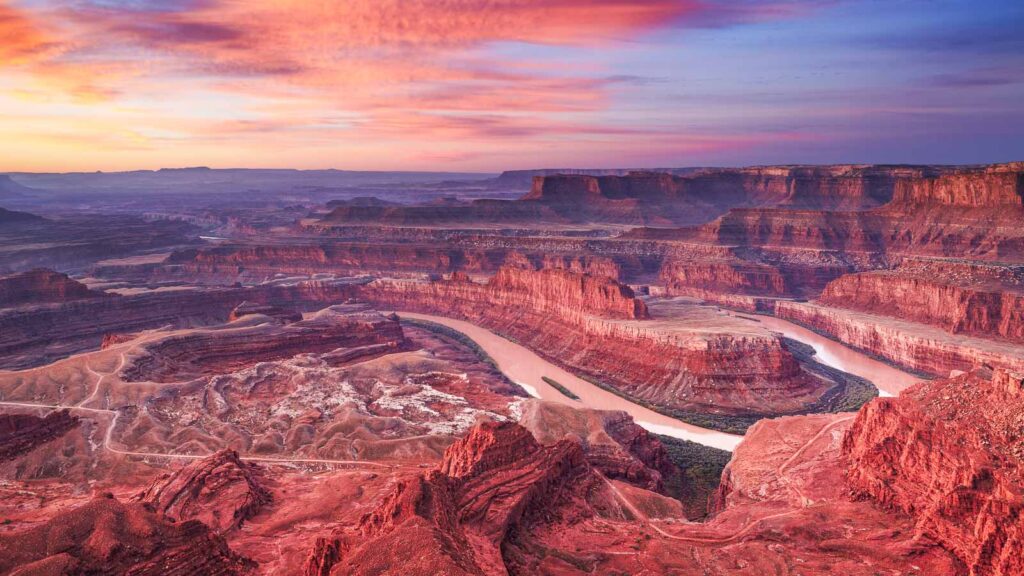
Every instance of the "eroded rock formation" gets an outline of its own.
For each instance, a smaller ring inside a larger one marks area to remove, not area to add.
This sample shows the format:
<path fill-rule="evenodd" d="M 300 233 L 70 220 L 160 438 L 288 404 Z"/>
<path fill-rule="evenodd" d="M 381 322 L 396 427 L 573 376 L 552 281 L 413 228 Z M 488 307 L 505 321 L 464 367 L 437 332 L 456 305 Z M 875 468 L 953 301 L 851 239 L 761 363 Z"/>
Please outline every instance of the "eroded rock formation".
<path fill-rule="evenodd" d="M 5 308 L 33 304 L 66 302 L 74 300 L 105 297 L 104 293 L 91 290 L 83 284 L 68 277 L 67 275 L 44 269 L 38 269 L 27 272 L 5 276 L 0 276 L 0 308 Z"/>
<path fill-rule="evenodd" d="M 589 469 L 580 443 L 568 440 L 541 447 L 526 430 L 517 424 L 483 423 L 449 448 L 438 468 L 402 483 L 375 510 L 363 518 L 358 534 L 346 538 L 340 561 L 333 567 L 332 574 L 373 574 L 401 565 L 406 573 L 492 574 L 521 573 L 540 561 L 529 550 L 531 524 L 591 516 L 595 513 L 588 501 L 604 483 Z"/>
<path fill-rule="evenodd" d="M 98 497 L 78 507 L 58 512 L 44 524 L 18 532 L 0 534 L 0 572 L 22 576 L 37 574 L 116 574 L 153 575 L 174 573 L 228 576 L 252 573 L 256 567 L 254 563 L 232 552 L 223 540 L 198 521 L 172 522 L 149 510 L 142 504 L 124 504 L 107 495 Z"/>
<path fill-rule="evenodd" d="M 843 452 L 849 463 L 847 476 L 855 494 L 892 510 L 898 510 L 914 517 L 916 534 L 934 539 L 961 560 L 963 573 L 975 576 L 1007 576 L 1024 573 L 1024 557 L 1020 554 L 1024 541 L 1024 374 L 984 370 L 945 380 L 923 383 L 905 391 L 899 397 L 878 399 L 863 408 L 843 442 Z"/>
<path fill-rule="evenodd" d="M 223 533 L 238 528 L 271 500 L 271 494 L 263 485 L 262 471 L 254 465 L 242 462 L 234 450 L 223 450 L 191 463 L 168 475 L 164 476 L 134 497 L 133 501 L 148 503 L 157 511 L 179 522 L 194 519 L 200 521 L 217 533 Z"/>
<path fill-rule="evenodd" d="M 15 368 L 38 365 L 71 354 L 98 347 L 108 335 L 129 333 L 166 326 L 187 327 L 221 323 L 230 316 L 232 310 L 244 302 L 282 306 L 298 310 L 317 310 L 325 305 L 348 301 L 355 293 L 353 284 L 335 282 L 307 281 L 288 285 L 266 285 L 240 288 L 215 288 L 157 291 L 125 296 L 115 296 L 0 310 L 0 367 Z M 53 327 L 60 325 L 61 338 L 52 338 Z"/>
<path fill-rule="evenodd" d="M 944 376 L 955 370 L 968 371 L 984 365 L 1024 372 L 1024 350 L 1017 344 L 973 337 L 953 335 L 937 327 L 880 315 L 802 302 L 778 302 L 775 307 L 778 316 L 834 338 L 845 344 L 922 373 Z"/>
<path fill-rule="evenodd" d="M 134 358 L 123 370 L 123 377 L 129 381 L 174 381 L 196 376 L 232 372 L 256 362 L 289 358 L 299 353 L 325 353 L 344 348 L 344 358 L 336 358 L 340 361 L 400 350 L 405 343 L 401 328 L 397 321 L 383 316 L 363 305 L 338 305 L 320 310 L 308 319 L 281 325 L 267 324 L 268 317 L 248 314 L 227 328 L 204 331 L 191 331 L 161 339 L 145 346 L 145 353 Z"/>
<path fill-rule="evenodd" d="M 857 310 L 935 325 L 953 334 L 967 334 L 1024 343 L 1024 282 L 1019 271 L 1007 269 L 1004 274 L 986 274 L 985 267 L 962 264 L 945 264 L 937 271 L 938 266 L 926 266 L 843 276 L 828 285 L 819 299 L 822 304 Z"/>
<path fill-rule="evenodd" d="M 12 414 L 0 415 L 0 462 L 10 461 L 42 444 L 49 442 L 61 436 L 79 424 L 79 419 L 73 416 L 66 410 L 59 410 L 51 413 L 44 417 L 21 414 Z"/>
<path fill-rule="evenodd" d="M 617 282 L 558 270 L 503 269 L 485 285 L 460 278 L 430 282 L 391 280 L 378 280 L 365 286 L 361 296 L 383 308 L 440 314 L 467 319 L 509 337 L 570 368 L 590 374 L 628 394 L 662 406 L 689 409 L 714 405 L 716 410 L 797 410 L 822 393 L 824 384 L 804 372 L 776 336 L 769 333 L 734 334 L 730 326 L 719 329 L 694 318 L 678 322 L 647 321 L 649 313 L 645 304 Z"/>

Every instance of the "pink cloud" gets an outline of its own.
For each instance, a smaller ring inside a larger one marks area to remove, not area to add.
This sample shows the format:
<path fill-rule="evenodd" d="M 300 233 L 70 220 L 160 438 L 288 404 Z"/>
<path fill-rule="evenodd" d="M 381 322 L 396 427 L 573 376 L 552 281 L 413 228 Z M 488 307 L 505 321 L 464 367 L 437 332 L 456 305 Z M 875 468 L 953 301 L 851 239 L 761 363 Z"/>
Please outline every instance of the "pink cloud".
<path fill-rule="evenodd" d="M 415 161 L 434 156 L 453 162 L 473 162 L 500 149 L 549 150 L 570 142 L 581 151 L 631 150 L 630 141 L 681 151 L 750 145 L 742 139 L 683 135 L 660 127 L 618 125 L 603 117 L 615 91 L 635 89 L 643 79 L 608 75 L 596 62 L 585 66 L 523 56 L 500 56 L 490 47 L 503 42 L 602 48 L 659 28 L 768 18 L 787 9 L 768 10 L 762 2 L 742 2 L 742 8 L 705 0 L 347 0 L 342 2 L 205 0 L 173 9 L 117 10 L 84 2 L 29 11 L 0 6 L 0 69 L 17 66 L 47 89 L 83 102 L 138 100 L 204 89 L 237 106 L 237 118 L 148 117 L 139 134 L 176 134 L 150 137 L 156 144 L 261 142 L 271 133 L 292 145 L 329 146 L 335 142 L 389 143 Z"/>

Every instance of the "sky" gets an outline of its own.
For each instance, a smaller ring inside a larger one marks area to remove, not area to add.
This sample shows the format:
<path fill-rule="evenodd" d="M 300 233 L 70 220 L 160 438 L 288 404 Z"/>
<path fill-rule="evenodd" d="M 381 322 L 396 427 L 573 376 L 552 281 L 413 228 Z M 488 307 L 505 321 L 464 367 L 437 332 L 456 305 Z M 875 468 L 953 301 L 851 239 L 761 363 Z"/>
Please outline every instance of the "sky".
<path fill-rule="evenodd" d="M 185 0 L 0 0 L 0 171 L 106 171 L 190 166 L 378 170 L 492 171 L 548 167 L 664 167 L 815 163 L 982 163 L 1024 160 L 1024 2 L 1013 0 Z"/>

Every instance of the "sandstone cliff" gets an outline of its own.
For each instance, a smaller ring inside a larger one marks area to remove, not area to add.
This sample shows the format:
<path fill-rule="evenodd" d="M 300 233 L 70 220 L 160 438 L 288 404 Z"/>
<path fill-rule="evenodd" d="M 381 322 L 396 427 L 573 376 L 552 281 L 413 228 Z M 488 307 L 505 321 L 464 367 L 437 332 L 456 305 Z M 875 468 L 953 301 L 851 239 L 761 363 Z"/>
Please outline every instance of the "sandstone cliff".
<path fill-rule="evenodd" d="M 181 276 L 233 280 L 237 278 L 258 281 L 269 279 L 280 273 L 309 275 L 318 273 L 355 274 L 377 271 L 431 272 L 444 273 L 456 270 L 473 271 L 494 271 L 500 266 L 507 252 L 500 250 L 495 251 L 467 249 L 436 244 L 405 244 L 341 242 L 323 245 L 265 246 L 257 245 L 229 245 L 199 250 L 178 251 L 170 256 L 165 274 Z"/>
<path fill-rule="evenodd" d="M 83 284 L 72 279 L 65 275 L 50 270 L 38 269 L 32 271 L 0 277 L 0 308 L 46 303 L 63 302 L 81 299 L 107 297 L 104 293 L 91 290 Z"/>
<path fill-rule="evenodd" d="M 978 168 L 954 170 L 936 176 L 901 180 L 897 184 L 894 191 L 892 207 L 908 205 L 919 206 L 938 205 L 973 209 L 978 208 L 986 209 L 1001 208 L 1018 211 L 1024 207 L 1024 171 L 1018 166 L 1008 164 Z"/>
<path fill-rule="evenodd" d="M 670 261 L 661 268 L 660 277 L 670 294 L 689 295 L 697 291 L 722 292 L 733 294 L 768 296 L 785 296 L 794 293 L 790 283 L 778 268 L 762 264 L 730 260 L 715 261 L 700 260 L 698 261 Z"/>
<path fill-rule="evenodd" d="M 1024 376 L 1015 373 L 980 371 L 945 380 L 924 383 L 904 391 L 899 397 L 878 399 L 864 407 L 844 440 L 843 451 L 849 462 L 848 479 L 855 495 L 874 501 L 888 509 L 899 510 L 914 517 L 917 534 L 934 539 L 958 557 L 970 576 L 1009 576 L 1024 573 L 1024 479 Z"/>
<path fill-rule="evenodd" d="M 768 207 L 748 208 L 739 205 L 714 222 L 676 234 L 681 238 L 732 245 L 812 250 L 833 250 L 890 254 L 908 254 L 974 258 L 992 261 L 1019 261 L 1024 251 L 1024 236 L 1020 224 L 1024 219 L 1024 210 L 1021 206 L 1024 172 L 1018 165 L 1006 165 L 976 169 L 929 171 L 901 176 L 893 180 L 891 201 L 875 208 L 859 211 L 825 209 L 809 210 L 798 204 L 790 207 L 780 203 Z"/>
<path fill-rule="evenodd" d="M 818 299 L 821 303 L 935 325 L 953 334 L 967 334 L 1024 343 L 1024 290 L 1016 277 L 1013 284 L 997 282 L 971 282 L 977 275 L 971 266 L 960 265 L 966 277 L 951 278 L 935 271 L 915 271 L 909 270 L 881 271 L 843 276 L 828 285 Z"/>
<path fill-rule="evenodd" d="M 968 371 L 983 365 L 1024 371 L 1024 349 L 1013 343 L 952 334 L 933 326 L 870 313 L 826 306 L 814 303 L 790 302 L 777 302 L 775 309 L 778 316 L 833 338 L 847 345 L 923 373 L 944 376 L 955 370 Z"/>
<path fill-rule="evenodd" d="M 879 206 L 891 200 L 898 183 L 937 173 L 936 169 L 899 167 L 838 165 L 834 166 L 778 166 L 729 169 L 699 169 L 680 175 L 663 172 L 634 172 L 624 175 L 602 175 L 558 174 L 535 176 L 531 191 L 521 200 L 553 206 L 574 206 L 580 214 L 599 221 L 624 221 L 640 224 L 672 223 L 693 224 L 707 221 L 733 208 L 774 205 L 808 209 L 861 210 Z"/>

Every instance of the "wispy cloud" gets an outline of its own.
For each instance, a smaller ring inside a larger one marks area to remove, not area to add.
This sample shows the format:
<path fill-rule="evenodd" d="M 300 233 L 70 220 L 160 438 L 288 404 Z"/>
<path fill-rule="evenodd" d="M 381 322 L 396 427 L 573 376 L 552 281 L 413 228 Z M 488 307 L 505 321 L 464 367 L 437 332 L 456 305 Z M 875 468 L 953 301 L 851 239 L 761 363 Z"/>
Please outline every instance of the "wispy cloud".
<path fill-rule="evenodd" d="M 861 86 L 858 80 L 839 87 L 792 78 L 810 77 L 814 71 L 745 69 L 724 60 L 743 32 L 767 30 L 834 11 L 851 11 L 864 4 L 845 0 L 355 0 L 314 2 L 299 0 L 0 0 L 0 121 L 0 141 L 33 132 L 14 116 L 38 118 L 32 141 L 40 158 L 80 158 L 81 163 L 102 157 L 104 145 L 118 162 L 209 164 L 201 155 L 236 155 L 247 163 L 269 158 L 315 158 L 318 165 L 344 161 L 390 163 L 436 161 L 477 166 L 501 157 L 511 162 L 589 154 L 617 162 L 646 156 L 662 163 L 673 155 L 807 144 L 830 135 L 813 134 L 812 129 L 842 131 L 881 101 L 906 106 L 910 91 L 901 99 L 888 96 L 895 87 Z M 1022 47 L 1012 12 L 985 31 L 977 21 L 911 28 L 861 38 L 828 73 L 838 74 L 861 50 L 966 60 L 940 70 L 925 68 L 905 81 L 915 99 L 931 101 L 930 91 L 991 93 L 1019 82 L 1021 74 L 1013 55 Z M 682 63 L 690 38 L 720 35 L 728 41 L 707 51 L 710 62 L 688 62 L 713 80 L 703 84 L 689 82 Z M 769 43 L 755 47 L 754 57 L 801 60 L 807 48 L 790 45 L 788 54 Z M 28 157 L 28 149 L 0 145 L 8 165 Z M 627 60 L 647 50 L 650 59 L 634 69 Z M 69 146 L 91 141 L 96 145 L 76 156 Z M 799 37 L 808 30 L 781 32 Z"/>

